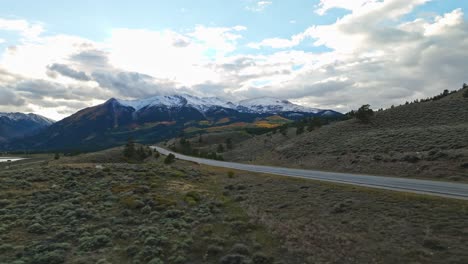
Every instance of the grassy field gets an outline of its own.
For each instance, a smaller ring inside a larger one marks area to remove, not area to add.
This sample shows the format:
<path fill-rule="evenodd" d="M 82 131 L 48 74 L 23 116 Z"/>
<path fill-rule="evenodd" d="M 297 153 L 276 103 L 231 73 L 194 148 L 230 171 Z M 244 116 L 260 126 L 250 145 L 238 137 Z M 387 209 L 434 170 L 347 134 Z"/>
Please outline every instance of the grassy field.
<path fill-rule="evenodd" d="M 223 264 L 252 263 L 466 263 L 468 259 L 468 202 L 375 190 L 220 169 L 179 161 L 165 166 L 160 158 L 151 157 L 141 164 L 125 163 L 120 151 L 117 147 L 107 151 L 33 163 L 0 172 L 0 263 L 219 263 Z"/>

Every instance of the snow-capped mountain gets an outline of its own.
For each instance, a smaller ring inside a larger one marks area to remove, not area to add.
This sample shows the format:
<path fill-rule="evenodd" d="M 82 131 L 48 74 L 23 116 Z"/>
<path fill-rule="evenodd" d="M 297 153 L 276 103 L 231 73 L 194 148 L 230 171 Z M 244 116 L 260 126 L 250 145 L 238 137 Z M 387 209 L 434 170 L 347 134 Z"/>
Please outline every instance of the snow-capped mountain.
<path fill-rule="evenodd" d="M 165 107 L 170 108 L 179 107 L 192 107 L 204 113 L 205 112 L 214 107 L 220 107 L 234 109 L 236 106 L 230 102 L 227 102 L 219 98 L 213 97 L 206 98 L 202 98 L 184 94 L 186 95 L 157 96 L 151 97 L 146 99 L 138 100 L 117 100 L 121 105 L 131 107 L 138 111 L 144 108 L 149 107 Z"/>
<path fill-rule="evenodd" d="M 175 137 L 183 133 L 200 133 L 210 128 L 220 126 L 218 129 L 257 129 L 256 121 L 264 120 L 273 115 L 278 115 L 290 120 L 295 120 L 307 117 L 324 116 L 331 117 L 330 112 L 338 117 L 342 114 L 329 110 L 322 110 L 310 108 L 294 104 L 288 101 L 272 98 L 263 98 L 247 100 L 235 103 L 215 97 L 204 98 L 183 94 L 182 95 L 156 96 L 140 100 L 125 100 L 111 99 L 102 104 L 83 109 L 69 117 L 57 122 L 38 133 L 20 140 L 10 141 L 4 145 L 3 149 L 52 149 L 56 150 L 85 149 L 89 150 L 100 149 L 123 144 L 130 138 L 143 142 L 153 143 Z M 15 117 L 21 120 L 21 116 Z"/>
<path fill-rule="evenodd" d="M 170 108 L 191 107 L 196 109 L 203 113 L 204 113 L 215 108 L 222 108 L 235 110 L 244 113 L 269 114 L 275 114 L 289 112 L 311 113 L 315 114 L 324 111 L 319 109 L 311 108 L 294 104 L 286 100 L 268 97 L 244 100 L 237 103 L 233 103 L 216 97 L 202 98 L 185 94 L 183 95 L 161 96 L 155 96 L 150 98 L 139 100 L 117 100 L 121 105 L 131 107 L 138 111 L 145 108 L 154 107 L 165 107 Z"/>
<path fill-rule="evenodd" d="M 34 114 L 14 113 L 0 113 L 0 141 L 5 141 L 14 138 L 30 135 L 52 125 L 54 121 L 42 116 Z"/>

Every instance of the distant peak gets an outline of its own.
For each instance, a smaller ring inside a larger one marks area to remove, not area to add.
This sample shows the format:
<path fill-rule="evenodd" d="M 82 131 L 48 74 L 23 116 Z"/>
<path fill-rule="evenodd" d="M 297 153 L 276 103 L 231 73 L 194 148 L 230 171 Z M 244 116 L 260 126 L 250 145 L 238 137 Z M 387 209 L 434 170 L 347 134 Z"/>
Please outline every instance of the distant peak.
<path fill-rule="evenodd" d="M 111 103 L 118 102 L 118 100 L 114 98 L 111 98 L 104 103 Z"/>

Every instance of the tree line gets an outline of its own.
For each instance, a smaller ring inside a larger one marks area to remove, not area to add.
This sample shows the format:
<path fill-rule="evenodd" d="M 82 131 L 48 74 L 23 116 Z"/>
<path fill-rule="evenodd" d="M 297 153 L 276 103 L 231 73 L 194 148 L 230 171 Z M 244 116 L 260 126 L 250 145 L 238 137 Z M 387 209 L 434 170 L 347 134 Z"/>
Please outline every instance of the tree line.
<path fill-rule="evenodd" d="M 169 148 L 175 152 L 183 153 L 181 154 L 192 156 L 210 159 L 222 161 L 225 160 L 221 154 L 225 151 L 225 149 L 229 150 L 233 149 L 233 143 L 231 138 L 226 139 L 224 144 L 218 144 L 216 151 L 202 151 L 193 147 L 191 142 L 182 136 L 179 141 L 179 148 L 174 145 Z M 202 142 L 201 135 L 197 141 Z"/>

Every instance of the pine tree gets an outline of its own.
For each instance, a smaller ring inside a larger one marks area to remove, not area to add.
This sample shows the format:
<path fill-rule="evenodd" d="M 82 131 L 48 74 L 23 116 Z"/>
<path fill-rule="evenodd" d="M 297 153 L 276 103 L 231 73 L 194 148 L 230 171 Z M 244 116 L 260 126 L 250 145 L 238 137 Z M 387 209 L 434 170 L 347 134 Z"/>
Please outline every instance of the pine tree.
<path fill-rule="evenodd" d="M 137 153 L 136 153 L 139 160 L 141 161 L 147 158 L 148 156 L 147 150 L 142 147 L 144 146 L 140 146 L 137 151 Z"/>
<path fill-rule="evenodd" d="M 217 148 L 217 152 L 219 153 L 223 153 L 224 152 L 224 148 L 222 144 L 219 144 Z"/>
<path fill-rule="evenodd" d="M 233 148 L 233 143 L 231 138 L 227 138 L 225 141 L 226 145 L 226 147 L 228 150 L 232 150 Z"/>
<path fill-rule="evenodd" d="M 366 104 L 359 108 L 357 112 L 356 113 L 356 118 L 361 121 L 361 122 L 366 123 L 370 122 L 370 118 L 374 115 L 374 111 L 371 109 L 369 104 Z"/>
<path fill-rule="evenodd" d="M 134 141 L 131 139 L 130 138 L 125 146 L 123 153 L 125 157 L 130 159 L 134 157 L 135 157 L 136 152 L 135 145 Z"/>
<path fill-rule="evenodd" d="M 287 131 L 288 129 L 287 125 L 282 125 L 284 126 L 281 126 L 279 130 L 282 135 L 285 136 L 287 135 Z"/>
<path fill-rule="evenodd" d="M 300 134 L 304 133 L 304 125 L 301 121 L 297 126 L 296 133 L 296 135 L 300 135 Z"/>
<path fill-rule="evenodd" d="M 181 138 L 180 140 L 180 144 L 182 149 L 181 151 L 183 154 L 190 155 L 192 152 L 192 147 L 190 141 L 186 140 L 185 138 Z"/>
<path fill-rule="evenodd" d="M 166 164 L 170 164 L 174 162 L 175 160 L 175 155 L 171 153 L 165 158 L 164 163 Z"/>

